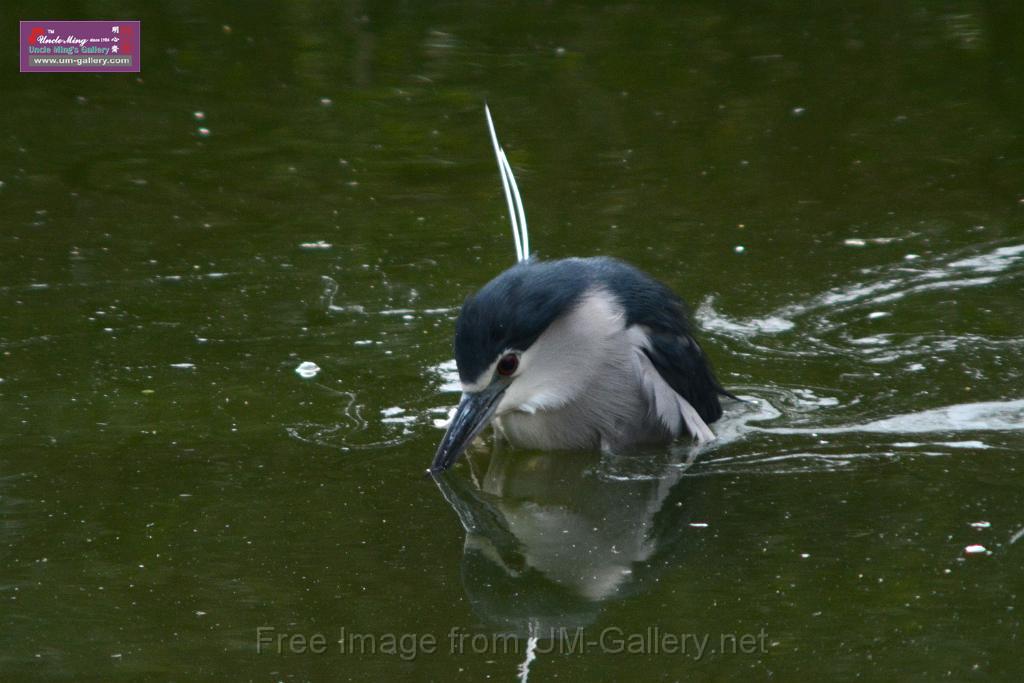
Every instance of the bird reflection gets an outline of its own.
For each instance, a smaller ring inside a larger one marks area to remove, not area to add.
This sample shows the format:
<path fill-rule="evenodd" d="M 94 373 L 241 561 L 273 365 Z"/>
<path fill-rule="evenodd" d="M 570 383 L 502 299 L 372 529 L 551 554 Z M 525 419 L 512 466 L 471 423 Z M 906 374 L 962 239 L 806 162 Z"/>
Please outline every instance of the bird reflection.
<path fill-rule="evenodd" d="M 523 636 L 550 629 L 584 627 L 595 620 L 603 604 L 643 590 L 684 544 L 679 542 L 687 534 L 696 539 L 702 532 L 694 511 L 698 479 L 684 477 L 695 451 L 684 448 L 656 455 L 627 456 L 587 453 L 536 453 L 510 452 L 497 445 L 492 453 L 473 453 L 468 470 L 433 479 L 461 522 L 466 532 L 461 576 L 468 599 L 479 616 L 491 626 Z"/>

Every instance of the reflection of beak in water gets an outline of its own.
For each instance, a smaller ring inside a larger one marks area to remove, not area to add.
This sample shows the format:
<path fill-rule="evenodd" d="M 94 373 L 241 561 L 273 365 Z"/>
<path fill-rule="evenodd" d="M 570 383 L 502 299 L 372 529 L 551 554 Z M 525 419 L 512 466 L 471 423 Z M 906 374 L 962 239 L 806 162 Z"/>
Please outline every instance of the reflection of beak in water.
<path fill-rule="evenodd" d="M 634 592 L 654 568 L 653 558 L 663 556 L 686 531 L 697 532 L 686 524 L 692 507 L 684 503 L 683 493 L 693 491 L 696 478 L 677 487 L 686 469 L 685 453 L 664 456 L 652 470 L 652 456 L 622 457 L 609 464 L 608 456 L 576 453 L 525 454 L 497 451 L 489 456 L 474 453 L 470 458 L 471 473 L 479 469 L 482 475 L 468 480 L 459 473 L 435 477 L 439 490 L 458 516 L 466 532 L 463 561 L 463 581 L 467 596 L 482 619 L 525 636 L 530 625 L 542 629 L 584 626 L 594 620 L 602 602 Z"/>

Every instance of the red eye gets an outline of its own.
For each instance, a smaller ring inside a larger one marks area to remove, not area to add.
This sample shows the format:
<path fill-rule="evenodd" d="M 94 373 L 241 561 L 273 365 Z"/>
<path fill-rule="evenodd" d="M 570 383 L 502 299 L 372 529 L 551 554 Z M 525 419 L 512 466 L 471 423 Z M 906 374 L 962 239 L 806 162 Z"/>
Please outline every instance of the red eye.
<path fill-rule="evenodd" d="M 497 371 L 499 375 L 508 376 L 514 374 L 518 367 L 519 359 L 517 355 L 510 353 L 503 356 L 499 361 L 497 365 Z"/>

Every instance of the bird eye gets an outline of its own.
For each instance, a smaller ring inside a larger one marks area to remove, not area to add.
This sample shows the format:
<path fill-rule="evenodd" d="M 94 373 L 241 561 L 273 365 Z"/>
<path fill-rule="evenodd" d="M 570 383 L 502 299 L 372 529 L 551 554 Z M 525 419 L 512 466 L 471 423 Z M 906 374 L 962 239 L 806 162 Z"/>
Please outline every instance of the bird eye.
<path fill-rule="evenodd" d="M 503 356 L 499 361 L 497 365 L 497 371 L 499 375 L 508 376 L 514 374 L 518 367 L 519 359 L 517 355 L 512 353 L 510 353 Z"/>

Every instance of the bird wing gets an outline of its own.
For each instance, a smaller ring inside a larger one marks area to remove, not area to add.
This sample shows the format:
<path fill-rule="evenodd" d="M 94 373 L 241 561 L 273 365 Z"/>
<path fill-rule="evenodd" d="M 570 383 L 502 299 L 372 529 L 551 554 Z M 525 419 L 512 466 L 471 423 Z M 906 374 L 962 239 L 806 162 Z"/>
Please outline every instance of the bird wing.
<path fill-rule="evenodd" d="M 634 347 L 634 358 L 637 373 L 648 396 L 653 414 L 674 438 L 680 436 L 684 431 L 688 433 L 700 444 L 715 439 L 714 434 L 692 405 L 669 385 L 654 366 L 651 360 L 642 347 Z"/>
<path fill-rule="evenodd" d="M 720 393 L 724 393 L 713 374 L 708 361 L 697 341 L 688 333 L 676 334 L 664 332 L 652 332 L 647 335 L 647 344 L 643 347 L 643 351 L 665 382 L 694 408 L 704 422 L 709 424 L 718 420 L 723 413 L 718 397 Z"/>
<path fill-rule="evenodd" d="M 652 403 L 653 410 L 663 424 L 675 435 L 681 434 L 684 429 L 700 443 L 715 439 L 708 425 L 721 417 L 722 409 L 718 399 L 720 388 L 698 343 L 688 333 L 657 332 L 643 326 L 637 326 L 631 329 L 638 372 Z"/>

